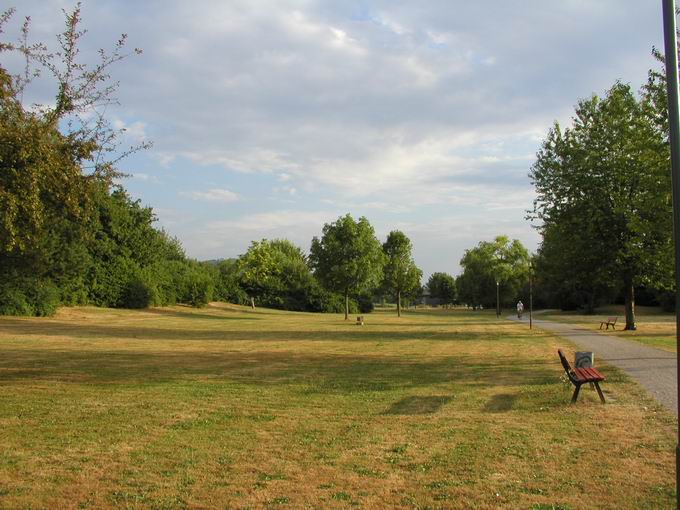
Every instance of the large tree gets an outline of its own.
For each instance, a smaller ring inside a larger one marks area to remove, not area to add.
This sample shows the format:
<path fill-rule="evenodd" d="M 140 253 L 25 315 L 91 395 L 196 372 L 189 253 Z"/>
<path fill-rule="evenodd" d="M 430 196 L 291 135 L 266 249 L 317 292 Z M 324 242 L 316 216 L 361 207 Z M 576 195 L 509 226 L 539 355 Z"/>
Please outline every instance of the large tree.
<path fill-rule="evenodd" d="M 540 228 L 544 235 L 542 251 L 554 253 L 560 259 L 559 264 L 572 268 L 582 283 L 591 280 L 593 285 L 601 285 L 603 281 L 622 289 L 625 297 L 626 330 L 636 329 L 634 288 L 639 285 L 664 286 L 672 275 L 672 222 L 668 149 L 659 127 L 658 110 L 654 105 L 655 97 L 647 93 L 638 99 L 628 84 L 616 83 L 602 98 L 595 96 L 578 103 L 572 125 L 563 131 L 557 123 L 552 128 L 538 153 L 530 174 L 537 191 L 532 217 L 541 222 Z M 555 250 L 551 244 L 563 247 Z"/>
<path fill-rule="evenodd" d="M 498 283 L 502 288 L 501 299 L 506 303 L 519 297 L 520 292 L 528 278 L 529 254 L 525 247 L 517 240 L 511 240 L 506 236 L 498 236 L 492 241 L 482 241 L 476 247 L 466 250 L 460 262 L 463 271 L 459 277 L 457 283 L 459 297 L 474 306 L 481 304 L 488 307 L 493 306 L 496 300 L 496 288 Z"/>
<path fill-rule="evenodd" d="M 386 241 L 383 245 L 383 251 L 385 255 L 384 280 L 384 287 L 395 296 L 397 304 L 397 314 L 401 318 L 401 304 L 402 296 L 410 294 L 420 286 L 420 281 L 422 277 L 422 271 L 416 266 L 412 256 L 412 246 L 410 241 L 406 235 L 400 231 L 392 231 L 388 236 Z"/>
<path fill-rule="evenodd" d="M 357 222 L 348 214 L 331 223 L 324 225 L 321 238 L 314 237 L 311 244 L 310 255 L 310 264 L 318 278 L 328 290 L 344 294 L 345 301 L 345 320 L 349 315 L 349 296 L 371 291 L 380 284 L 383 274 L 384 256 L 381 245 L 375 235 L 374 229 L 366 218 L 362 216 Z"/>
<path fill-rule="evenodd" d="M 433 298 L 439 299 L 442 304 L 448 305 L 453 303 L 457 296 L 456 282 L 454 277 L 444 272 L 434 272 L 427 281 L 427 286 L 430 296 Z"/>

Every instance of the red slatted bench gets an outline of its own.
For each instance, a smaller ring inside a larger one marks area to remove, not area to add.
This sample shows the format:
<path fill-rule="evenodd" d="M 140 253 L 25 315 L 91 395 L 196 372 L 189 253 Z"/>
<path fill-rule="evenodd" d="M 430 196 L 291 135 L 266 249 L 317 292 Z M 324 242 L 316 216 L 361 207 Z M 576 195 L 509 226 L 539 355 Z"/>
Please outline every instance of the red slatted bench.
<path fill-rule="evenodd" d="M 605 399 L 599 384 L 600 381 L 604 381 L 605 377 L 595 368 L 572 368 L 561 349 L 559 349 L 558 352 L 559 357 L 565 371 L 570 380 L 575 387 L 575 390 L 571 402 L 572 404 L 576 402 L 582 385 L 588 383 L 592 383 L 595 387 L 602 403 L 605 404 Z"/>

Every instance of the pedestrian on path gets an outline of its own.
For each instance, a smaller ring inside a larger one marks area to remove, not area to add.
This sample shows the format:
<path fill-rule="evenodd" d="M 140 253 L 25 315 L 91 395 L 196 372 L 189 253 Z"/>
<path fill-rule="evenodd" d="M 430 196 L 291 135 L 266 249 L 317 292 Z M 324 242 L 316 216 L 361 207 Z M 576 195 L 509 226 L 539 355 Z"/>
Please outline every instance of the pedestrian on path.
<path fill-rule="evenodd" d="M 518 319 L 521 319 L 524 308 L 524 306 L 521 300 L 519 300 L 517 304 L 517 315 Z"/>

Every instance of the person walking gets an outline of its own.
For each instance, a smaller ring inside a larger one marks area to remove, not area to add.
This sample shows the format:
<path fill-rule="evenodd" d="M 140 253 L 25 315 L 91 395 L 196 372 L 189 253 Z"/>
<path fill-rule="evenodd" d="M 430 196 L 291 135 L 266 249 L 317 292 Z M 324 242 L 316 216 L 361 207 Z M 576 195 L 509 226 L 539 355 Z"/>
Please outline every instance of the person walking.
<path fill-rule="evenodd" d="M 519 300 L 517 304 L 517 315 L 518 319 L 521 319 L 524 308 L 524 306 L 521 300 Z"/>

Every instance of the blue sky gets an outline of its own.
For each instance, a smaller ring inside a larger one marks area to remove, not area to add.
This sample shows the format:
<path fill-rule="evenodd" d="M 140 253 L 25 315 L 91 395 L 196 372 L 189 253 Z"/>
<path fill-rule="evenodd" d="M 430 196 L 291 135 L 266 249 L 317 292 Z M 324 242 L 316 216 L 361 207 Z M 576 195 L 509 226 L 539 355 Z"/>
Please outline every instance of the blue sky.
<path fill-rule="evenodd" d="M 546 1 L 319 2 L 310 0 L 214 1 L 155 0 L 142 2 L 85 0 L 83 10 L 85 58 L 100 47 L 110 48 L 122 31 L 128 34 L 131 47 L 142 47 L 144 54 L 126 59 L 115 70 L 121 106 L 106 112 L 116 125 L 127 128 L 128 141 L 153 140 L 154 148 L 124 160 L 119 168 L 130 175 L 123 183 L 133 196 L 155 209 L 161 225 L 182 241 L 188 255 L 201 259 L 238 256 L 253 239 L 286 237 L 305 249 L 324 224 L 346 213 L 369 218 L 381 240 L 393 229 L 401 229 L 413 240 L 415 260 L 427 274 L 442 270 L 456 275 L 463 250 L 502 233 L 518 239 L 534 251 L 540 238 L 524 218 L 534 195 L 527 175 L 543 136 L 555 120 L 567 122 L 578 99 L 607 90 L 617 79 L 640 87 L 649 68 L 657 65 L 650 56 L 652 46 L 662 47 L 661 2 L 564 0 Z M 21 0 L 13 26 L 25 15 L 32 16 L 32 37 L 54 46 L 54 35 L 63 27 L 61 8 L 71 9 L 74 3 L 52 0 Z M 31 94 L 43 101 L 47 85 L 38 83 Z"/>

